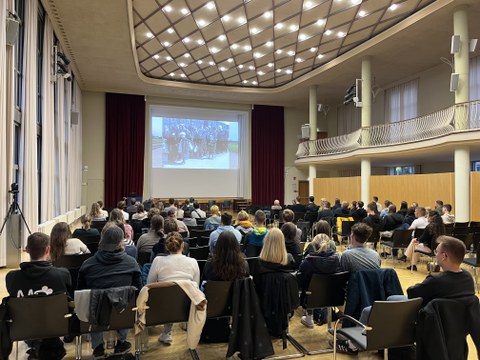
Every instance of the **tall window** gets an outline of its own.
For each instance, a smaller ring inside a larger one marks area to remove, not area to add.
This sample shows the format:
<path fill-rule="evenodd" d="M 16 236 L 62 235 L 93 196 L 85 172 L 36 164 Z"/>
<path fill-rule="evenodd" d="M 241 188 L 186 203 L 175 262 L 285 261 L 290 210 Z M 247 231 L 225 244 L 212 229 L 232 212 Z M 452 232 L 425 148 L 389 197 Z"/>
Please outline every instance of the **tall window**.
<path fill-rule="evenodd" d="M 43 83 L 44 79 L 43 75 L 43 62 L 44 58 L 43 49 L 44 38 L 45 16 L 45 12 L 42 6 L 39 4 L 37 27 L 37 165 L 38 187 L 38 222 L 41 223 L 41 200 L 42 178 L 41 174 L 42 164 L 42 135 L 43 113 Z"/>
<path fill-rule="evenodd" d="M 418 87 L 418 79 L 416 79 L 393 87 L 386 90 L 385 99 L 385 115 L 386 123 L 391 123 L 411 119 L 417 117 L 417 109 Z"/>

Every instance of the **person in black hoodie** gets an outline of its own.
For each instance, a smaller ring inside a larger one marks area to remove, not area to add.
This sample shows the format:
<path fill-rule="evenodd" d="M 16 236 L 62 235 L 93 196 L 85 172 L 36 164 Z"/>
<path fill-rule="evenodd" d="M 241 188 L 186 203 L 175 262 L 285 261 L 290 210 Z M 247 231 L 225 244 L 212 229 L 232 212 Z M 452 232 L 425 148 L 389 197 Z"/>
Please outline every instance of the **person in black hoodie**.
<path fill-rule="evenodd" d="M 302 306 L 305 306 L 306 298 L 306 292 L 309 286 L 311 278 L 313 274 L 333 274 L 341 271 L 340 264 L 340 258 L 339 254 L 332 250 L 329 246 L 330 238 L 325 234 L 317 234 L 312 242 L 312 245 L 314 252 L 307 256 L 300 265 L 299 285 L 301 293 L 300 298 L 300 302 Z M 309 328 L 314 328 L 313 313 L 314 312 L 309 310 L 301 319 L 301 323 Z"/>
<path fill-rule="evenodd" d="M 379 240 L 379 233 L 382 229 L 383 223 L 382 225 L 382 221 L 379 216 L 377 204 L 374 202 L 367 204 L 367 216 L 361 221 L 364 223 L 370 226 L 373 230 L 371 238 L 372 239 L 374 244 L 374 248 L 376 248 L 378 240 Z"/>
<path fill-rule="evenodd" d="M 71 278 L 68 269 L 54 267 L 49 260 L 50 254 L 50 239 L 48 235 L 37 232 L 30 235 L 27 240 L 26 250 L 30 256 L 31 262 L 22 262 L 20 265 L 20 270 L 11 271 L 7 274 L 5 279 L 7 291 L 11 297 L 22 297 L 32 295 L 47 295 L 63 293 L 69 293 L 71 285 Z M 61 359 L 66 354 L 62 341 L 58 338 L 38 340 L 26 341 L 30 348 L 27 352 L 29 353 L 29 359 Z M 40 354 L 44 351 L 50 353 L 46 358 Z M 55 353 L 59 356 L 53 357 Z"/>
<path fill-rule="evenodd" d="M 333 219 L 334 215 L 334 214 L 331 208 L 331 205 L 329 201 L 325 201 L 322 208 L 319 210 L 317 218 L 317 221 L 322 220 L 326 220 L 329 222 L 332 217 Z"/>
<path fill-rule="evenodd" d="M 298 244 L 295 240 L 296 234 L 296 228 L 295 224 L 291 223 L 286 223 L 280 228 L 285 238 L 285 246 L 288 254 L 291 254 L 295 261 L 295 268 L 298 268 L 301 258 L 301 253 L 300 248 Z"/>
<path fill-rule="evenodd" d="M 367 215 L 367 211 L 363 208 L 364 206 L 364 202 L 362 201 L 358 201 L 356 205 L 356 208 L 352 210 L 351 215 L 353 217 L 354 221 L 359 222 L 363 220 Z"/>
<path fill-rule="evenodd" d="M 337 217 L 349 217 L 350 215 L 349 204 L 347 201 L 343 201 L 341 207 L 336 209 L 334 212 L 334 216 Z"/>
<path fill-rule="evenodd" d="M 77 289 L 106 289 L 125 286 L 133 286 L 140 290 L 142 286 L 141 274 L 139 266 L 134 258 L 126 254 L 123 248 L 123 239 L 124 235 L 121 229 L 115 225 L 107 229 L 102 235 L 97 251 L 94 256 L 86 260 L 82 265 L 79 271 Z M 103 335 L 102 331 L 97 333 L 91 333 L 91 341 L 94 359 L 104 358 L 105 354 Z M 131 348 L 131 344 L 126 340 L 128 329 L 117 331 L 118 340 L 115 346 L 114 352 L 118 354 L 125 353 Z"/>
<path fill-rule="evenodd" d="M 388 208 L 388 215 L 386 215 L 383 219 L 383 231 L 392 231 L 398 228 L 402 225 L 404 218 L 400 213 L 396 212 L 396 206 L 392 203 Z"/>

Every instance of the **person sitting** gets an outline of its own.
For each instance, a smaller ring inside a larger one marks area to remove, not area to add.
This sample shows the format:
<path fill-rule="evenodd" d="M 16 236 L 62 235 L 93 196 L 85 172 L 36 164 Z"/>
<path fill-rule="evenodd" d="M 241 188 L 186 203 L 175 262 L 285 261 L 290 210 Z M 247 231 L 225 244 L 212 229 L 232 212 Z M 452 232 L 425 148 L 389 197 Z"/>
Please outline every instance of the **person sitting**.
<path fill-rule="evenodd" d="M 285 209 L 282 213 L 282 219 L 284 223 L 289 223 L 287 222 L 293 223 L 295 216 L 294 212 L 290 209 Z M 296 235 L 295 240 L 299 245 L 301 241 L 302 232 L 300 228 L 296 227 Z"/>
<path fill-rule="evenodd" d="M 416 250 L 422 253 L 427 254 L 431 254 L 435 248 L 436 240 L 440 235 L 445 235 L 445 227 L 442 219 L 439 213 L 435 210 L 430 210 L 427 217 L 428 223 L 423 234 L 418 238 L 414 238 L 410 243 L 405 252 L 405 258 L 402 260 L 411 260 L 411 265 L 406 268 L 409 270 L 417 271 L 416 265 L 420 256 L 420 253 L 415 253 Z"/>
<path fill-rule="evenodd" d="M 176 215 L 177 209 L 175 206 L 175 199 L 173 198 L 169 198 L 169 201 L 168 199 L 169 206 L 164 209 L 164 210 L 168 215 L 168 213 L 170 210 L 174 210 L 174 211 Z"/>
<path fill-rule="evenodd" d="M 142 220 L 146 218 L 148 214 L 146 212 L 143 204 L 138 204 L 137 206 L 136 213 L 133 214 L 132 217 L 133 220 Z"/>
<path fill-rule="evenodd" d="M 127 213 L 135 213 L 137 212 L 137 208 L 138 206 L 137 201 L 135 197 L 131 197 L 133 198 L 130 198 L 130 204 L 126 209 Z"/>
<path fill-rule="evenodd" d="M 402 227 L 403 221 L 404 219 L 402 215 L 396 212 L 396 206 L 392 203 L 388 208 L 388 215 L 384 216 L 382 219 L 383 224 L 382 227 L 383 232 L 382 237 L 390 237 L 392 236 L 392 232 L 396 229 L 400 229 Z"/>
<path fill-rule="evenodd" d="M 313 274 L 333 274 L 341 271 L 340 262 L 340 256 L 330 245 L 331 240 L 327 234 L 323 233 L 318 233 L 312 241 L 312 252 L 301 262 L 299 269 L 299 285 L 301 291 L 300 302 L 305 309 L 306 303 L 306 291 L 308 291 L 311 278 Z M 314 328 L 313 310 L 308 310 L 305 316 L 302 316 L 301 323 L 308 328 Z"/>
<path fill-rule="evenodd" d="M 50 252 L 52 261 L 56 261 L 58 259 L 62 256 L 67 255 L 75 255 L 88 254 L 91 252 L 88 248 L 80 239 L 76 238 L 72 238 L 72 234 L 69 225 L 65 222 L 60 222 L 55 224 L 51 232 L 50 237 L 51 247 Z"/>
<path fill-rule="evenodd" d="M 125 222 L 125 216 L 124 218 L 123 213 L 120 209 L 116 208 L 111 211 L 109 221 L 113 221 L 114 222 L 118 225 L 122 225 L 124 229 L 126 239 L 133 240 L 134 236 L 134 232 L 132 226 L 129 224 Z"/>
<path fill-rule="evenodd" d="M 440 214 L 442 214 L 442 211 L 444 204 L 442 200 L 436 200 L 435 204 L 434 209 L 435 210 Z"/>
<path fill-rule="evenodd" d="M 336 250 L 336 246 L 335 241 L 332 240 L 332 229 L 330 225 L 327 221 L 323 220 L 319 220 L 315 225 L 315 226 L 314 230 L 316 235 L 323 234 L 327 235 L 329 239 L 328 244 L 328 248 L 333 251 L 335 252 Z M 308 256 L 308 255 L 316 253 L 315 249 L 313 245 L 313 241 L 309 243 L 304 251 L 304 257 Z"/>
<path fill-rule="evenodd" d="M 334 213 L 338 209 L 342 207 L 340 206 L 342 206 L 339 198 L 335 198 L 334 203 L 334 205 L 332 209 Z"/>
<path fill-rule="evenodd" d="M 155 215 L 151 220 L 150 228 L 148 232 L 140 236 L 137 242 L 137 252 L 140 253 L 148 252 L 148 253 L 152 252 L 153 247 L 165 236 L 163 231 L 164 225 L 164 218 L 160 215 Z"/>
<path fill-rule="evenodd" d="M 187 227 L 192 226 L 197 226 L 197 222 L 195 218 L 192 217 L 192 215 L 191 210 L 187 208 L 184 212 L 183 216 L 183 220 L 182 220 Z"/>
<path fill-rule="evenodd" d="M 366 216 L 367 218 L 367 211 L 363 208 L 364 206 L 364 202 L 362 201 L 358 201 L 355 209 L 353 209 L 350 215 L 354 220 L 354 221 L 358 222 L 362 221 Z"/>
<path fill-rule="evenodd" d="M 174 205 L 177 209 L 176 211 L 176 215 L 175 215 L 177 219 L 183 219 L 184 215 L 183 205 L 178 202 L 180 201 L 176 200 L 174 204 Z"/>
<path fill-rule="evenodd" d="M 226 231 L 232 232 L 236 238 L 239 244 L 242 239 L 242 234 L 232 226 L 232 215 L 226 212 L 221 215 L 221 225 L 215 230 L 210 234 L 209 241 L 209 245 L 210 253 L 213 253 L 215 248 L 216 242 L 220 234 Z"/>
<path fill-rule="evenodd" d="M 282 206 L 280 205 L 280 201 L 278 200 L 274 200 L 274 202 L 272 206 L 271 205 L 271 210 L 282 210 Z"/>
<path fill-rule="evenodd" d="M 186 233 L 186 237 L 189 237 L 189 231 L 187 226 L 184 222 L 177 219 L 176 217 L 176 213 L 173 209 L 169 210 L 167 214 L 169 218 L 170 218 L 174 219 L 177 224 L 178 228 L 180 233 Z"/>
<path fill-rule="evenodd" d="M 92 221 L 105 221 L 107 220 L 107 216 L 104 215 L 104 213 L 102 213 L 100 206 L 97 202 L 96 202 L 92 204 L 90 214 Z"/>
<path fill-rule="evenodd" d="M 299 195 L 294 199 L 293 204 L 290 208 L 295 213 L 305 213 L 306 211 L 306 206 L 302 204 L 301 204 Z"/>
<path fill-rule="evenodd" d="M 375 231 L 377 235 L 378 235 L 382 228 L 382 221 L 379 216 L 378 213 L 378 208 L 374 202 L 367 204 L 367 216 L 361 221 L 371 227 L 374 233 Z M 378 245 L 374 242 L 374 249 Z"/>
<path fill-rule="evenodd" d="M 334 212 L 334 216 L 337 217 L 348 217 L 350 216 L 350 212 L 349 207 L 348 209 L 349 204 L 347 201 L 343 201 L 340 208 L 337 208 Z"/>
<path fill-rule="evenodd" d="M 384 217 L 388 215 L 389 211 L 389 206 L 393 204 L 390 200 L 386 199 L 384 202 L 384 208 L 385 209 L 381 210 L 379 217 L 383 219 Z"/>
<path fill-rule="evenodd" d="M 317 217 L 317 221 L 322 220 L 330 221 L 330 219 L 334 217 L 334 214 L 331 208 L 331 205 L 329 201 L 324 201 L 322 208 L 320 209 L 319 210 Z"/>
<path fill-rule="evenodd" d="M 316 204 L 315 205 L 314 199 L 315 201 L 314 196 L 310 196 L 309 199 L 309 204 L 305 207 L 306 212 L 312 212 L 317 213 L 319 208 Z"/>
<path fill-rule="evenodd" d="M 404 228 L 408 229 L 411 225 L 416 219 L 415 212 L 415 208 L 411 206 L 407 209 L 407 212 L 404 218 L 403 225 Z"/>
<path fill-rule="evenodd" d="M 408 209 L 408 203 L 405 201 L 401 201 L 400 209 L 396 212 L 402 215 L 404 217 L 406 216 Z"/>
<path fill-rule="evenodd" d="M 359 270 L 368 269 L 379 269 L 381 265 L 381 259 L 377 252 L 366 247 L 365 244 L 372 234 L 372 228 L 366 224 L 362 223 L 357 223 L 352 227 L 351 238 L 351 248 L 344 251 L 341 256 L 340 263 L 342 271 L 354 272 Z"/>
<path fill-rule="evenodd" d="M 252 231 L 253 231 L 254 227 L 247 212 L 243 210 L 241 210 L 237 215 L 237 219 L 235 224 L 234 226 L 242 235 L 243 236 Z"/>
<path fill-rule="evenodd" d="M 204 219 L 206 218 L 206 214 L 205 211 L 201 210 L 198 202 L 194 202 L 193 204 L 192 217 L 193 218 L 197 219 L 198 218 Z"/>
<path fill-rule="evenodd" d="M 108 221 L 103 228 L 101 233 L 102 237 L 103 235 L 107 229 L 113 226 L 115 226 L 121 229 L 122 233 L 124 234 L 123 238 L 122 245 L 126 254 L 134 258 L 135 260 L 137 257 L 137 249 L 133 240 L 126 238 L 124 225 L 120 222 L 110 221 Z"/>
<path fill-rule="evenodd" d="M 70 274 L 67 269 L 54 267 L 50 261 L 50 236 L 39 232 L 36 232 L 29 235 L 27 239 L 26 251 L 30 257 L 30 261 L 20 263 L 20 269 L 10 271 L 6 274 L 5 283 L 9 296 L 14 297 L 23 297 L 33 295 L 69 294 L 71 289 L 72 283 Z M 26 341 L 27 346 L 30 348 L 27 352 L 29 354 L 28 359 L 54 360 L 61 359 L 65 356 L 66 352 L 62 342 L 58 337 L 53 339 L 35 340 Z M 48 352 L 50 356 L 46 357 L 40 354 L 40 349 L 44 352 Z M 58 356 L 51 356 L 51 354 L 55 354 Z"/>
<path fill-rule="evenodd" d="M 110 226 L 103 233 L 96 254 L 85 261 L 80 268 L 78 278 L 77 289 L 106 289 L 124 286 L 133 286 L 140 290 L 142 283 L 140 269 L 135 259 L 125 253 L 123 246 L 124 235 L 121 229 L 117 226 Z M 94 359 L 105 358 L 105 350 L 103 336 L 103 332 L 93 332 L 90 335 Z M 114 350 L 114 354 L 123 354 L 130 350 L 131 344 L 126 340 L 129 329 L 117 330 L 117 341 Z"/>
<path fill-rule="evenodd" d="M 168 256 L 158 256 L 154 259 L 148 274 L 147 284 L 158 282 L 166 282 L 180 280 L 188 280 L 195 283 L 198 288 L 200 280 L 200 273 L 197 261 L 182 254 L 184 247 L 184 241 L 182 236 L 177 232 L 172 232 L 167 235 L 165 242 L 166 249 L 168 250 L 169 254 Z M 159 342 L 166 344 L 172 344 L 172 324 L 170 323 L 164 325 L 164 329 L 158 338 Z"/>
<path fill-rule="evenodd" d="M 211 215 L 210 217 L 206 219 L 204 226 L 205 231 L 206 230 L 214 230 L 219 226 L 221 222 L 220 213 L 219 207 L 216 205 L 212 205 L 210 209 Z"/>
<path fill-rule="evenodd" d="M 163 237 L 159 238 L 157 243 L 153 246 L 151 255 L 150 262 L 153 262 L 153 260 L 156 256 L 161 255 L 168 255 L 168 252 L 165 246 L 165 240 L 166 236 L 172 232 L 178 232 L 178 226 L 175 220 L 176 219 L 168 218 L 164 220 L 163 231 Z"/>
<path fill-rule="evenodd" d="M 286 223 L 282 226 L 281 230 L 284 236 L 285 240 L 285 245 L 287 253 L 291 254 L 294 259 L 299 259 L 295 263 L 295 268 L 298 268 L 301 257 L 301 252 L 300 248 L 298 244 L 295 240 L 296 234 L 296 226 L 292 223 Z"/>
<path fill-rule="evenodd" d="M 99 237 L 100 234 L 97 228 L 91 228 L 91 216 L 88 214 L 84 214 L 81 218 L 82 228 L 79 228 L 75 229 L 72 235 L 73 238 L 77 237 L 88 238 L 94 238 Z"/>
<path fill-rule="evenodd" d="M 416 218 L 409 227 L 408 229 L 414 229 L 412 230 L 419 229 L 425 229 L 428 224 L 428 221 L 426 217 L 426 209 L 422 207 L 418 207 L 416 208 L 415 209 L 415 216 Z"/>
<path fill-rule="evenodd" d="M 125 211 L 127 207 L 126 202 L 123 200 L 122 200 L 117 203 L 117 209 L 120 210 L 123 216 L 125 222 L 128 221 L 129 221 L 129 217 L 130 217 L 129 213 Z"/>
<path fill-rule="evenodd" d="M 99 204 L 100 210 L 100 211 L 105 218 L 107 219 L 109 215 L 108 211 L 104 209 L 104 206 L 103 201 L 99 200 L 97 202 L 98 206 Z"/>
<path fill-rule="evenodd" d="M 377 208 L 377 213 L 380 213 L 382 210 L 382 206 L 379 202 L 378 200 L 379 200 L 377 196 L 373 196 L 372 198 L 372 202 L 376 204 Z"/>
<path fill-rule="evenodd" d="M 245 236 L 245 244 L 247 257 L 251 257 L 258 256 L 263 246 L 264 239 L 268 231 L 265 225 L 266 217 L 265 213 L 261 210 L 257 210 L 254 218 L 255 224 L 255 228 Z"/>
<path fill-rule="evenodd" d="M 445 204 L 442 209 L 442 216 L 441 216 L 444 223 L 445 224 L 454 224 L 455 222 L 455 217 L 452 213 L 451 215 L 452 208 L 451 204 Z"/>

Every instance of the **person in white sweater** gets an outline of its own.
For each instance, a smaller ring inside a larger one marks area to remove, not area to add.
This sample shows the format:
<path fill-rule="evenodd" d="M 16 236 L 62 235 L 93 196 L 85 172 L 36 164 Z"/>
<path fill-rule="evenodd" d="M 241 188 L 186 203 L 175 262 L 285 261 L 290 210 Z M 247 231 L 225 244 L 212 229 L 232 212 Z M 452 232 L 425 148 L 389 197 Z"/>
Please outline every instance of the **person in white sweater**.
<path fill-rule="evenodd" d="M 180 280 L 188 280 L 193 282 L 198 287 L 200 280 L 200 271 L 196 260 L 182 254 L 184 247 L 184 241 L 182 236 L 177 232 L 172 232 L 167 235 L 165 243 L 166 248 L 170 255 L 166 256 L 159 256 L 155 257 L 150 269 L 147 280 L 147 284 L 158 282 L 164 282 Z M 165 324 L 163 333 L 160 334 L 159 341 L 165 344 L 172 344 L 172 324 Z"/>
<path fill-rule="evenodd" d="M 50 254 L 52 262 L 56 260 L 60 257 L 64 255 L 79 255 L 83 254 L 90 253 L 88 248 L 80 239 L 76 238 L 71 238 L 72 234 L 69 225 L 65 222 L 59 222 L 53 226 L 50 236 L 51 246 L 51 252 Z"/>

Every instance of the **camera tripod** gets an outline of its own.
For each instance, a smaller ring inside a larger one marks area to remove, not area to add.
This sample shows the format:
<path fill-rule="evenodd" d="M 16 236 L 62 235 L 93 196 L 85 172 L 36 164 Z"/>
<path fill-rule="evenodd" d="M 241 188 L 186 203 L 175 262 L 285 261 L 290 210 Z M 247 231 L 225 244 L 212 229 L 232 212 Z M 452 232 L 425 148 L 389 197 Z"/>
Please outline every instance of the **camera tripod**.
<path fill-rule="evenodd" d="M 29 234 L 31 234 L 31 231 L 20 207 L 18 203 L 18 190 L 16 191 L 8 191 L 13 194 L 13 199 L 12 204 L 11 204 L 6 216 L 4 219 L 2 226 L 0 230 L 0 236 L 1 236 L 8 220 L 11 215 L 14 214 L 20 213 L 22 219 L 27 229 Z"/>

